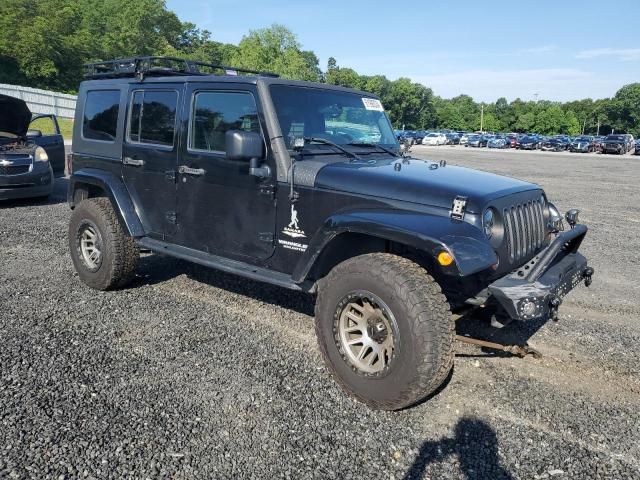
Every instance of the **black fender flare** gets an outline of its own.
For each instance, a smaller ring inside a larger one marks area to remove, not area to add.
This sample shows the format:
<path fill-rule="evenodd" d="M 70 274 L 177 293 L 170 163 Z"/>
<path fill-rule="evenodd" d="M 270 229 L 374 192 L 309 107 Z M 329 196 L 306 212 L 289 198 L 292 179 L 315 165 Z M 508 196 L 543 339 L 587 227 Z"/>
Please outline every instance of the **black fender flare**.
<path fill-rule="evenodd" d="M 101 188 L 110 199 L 113 206 L 120 218 L 129 235 L 133 237 L 141 237 L 147 235 L 141 221 L 136 212 L 135 208 L 124 183 L 119 177 L 112 173 L 96 169 L 86 168 L 75 171 L 70 177 L 67 198 L 69 204 L 71 208 L 75 208 L 75 193 L 79 185 L 86 184 L 95 186 Z"/>
<path fill-rule="evenodd" d="M 408 245 L 434 257 L 444 250 L 454 256 L 454 264 L 443 268 L 443 272 L 450 275 L 465 276 L 479 272 L 498 263 L 498 256 L 480 229 L 469 223 L 452 219 L 448 216 L 440 216 L 418 212 L 409 212 L 390 209 L 377 209 L 346 212 L 334 215 L 328 218 L 312 238 L 305 252 L 296 266 L 292 275 L 293 280 L 298 283 L 304 281 L 325 248 L 338 236 L 347 232 L 363 234 Z"/>

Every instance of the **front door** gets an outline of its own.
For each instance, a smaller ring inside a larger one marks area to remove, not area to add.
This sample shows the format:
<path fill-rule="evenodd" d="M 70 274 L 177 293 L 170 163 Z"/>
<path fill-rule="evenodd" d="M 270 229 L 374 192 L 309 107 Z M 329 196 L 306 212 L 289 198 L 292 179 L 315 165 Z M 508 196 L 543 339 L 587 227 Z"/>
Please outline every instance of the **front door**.
<path fill-rule="evenodd" d="M 29 138 L 46 150 L 54 174 L 59 175 L 64 174 L 65 162 L 65 153 L 64 140 L 62 135 L 55 115 L 43 114 L 34 117 L 31 122 L 28 133 Z"/>
<path fill-rule="evenodd" d="M 123 144 L 122 175 L 140 218 L 149 236 L 169 241 L 175 232 L 176 176 L 178 141 L 176 113 L 183 87 L 179 85 L 166 84 L 150 85 L 132 85 L 129 96 L 126 130 Z"/>
<path fill-rule="evenodd" d="M 250 175 L 248 162 L 226 160 L 225 133 L 230 130 L 265 132 L 264 124 L 256 99 L 255 87 L 250 85 L 210 84 L 191 84 L 187 91 L 185 102 L 186 111 L 184 117 L 188 119 L 188 127 L 184 129 L 178 172 L 178 196 L 177 207 L 178 229 L 176 236 L 179 243 L 201 251 L 235 257 L 248 261 L 266 259 L 273 253 L 276 215 L 274 187 L 275 178 L 260 178 Z"/>

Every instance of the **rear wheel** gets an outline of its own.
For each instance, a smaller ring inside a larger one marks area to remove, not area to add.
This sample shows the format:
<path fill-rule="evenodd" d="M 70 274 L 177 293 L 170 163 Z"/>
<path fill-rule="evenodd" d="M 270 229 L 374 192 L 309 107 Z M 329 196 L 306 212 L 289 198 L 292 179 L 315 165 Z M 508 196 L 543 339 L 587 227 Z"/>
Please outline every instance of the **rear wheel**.
<path fill-rule="evenodd" d="M 70 252 L 76 271 L 83 282 L 94 289 L 101 290 L 108 290 L 125 286 L 134 276 L 139 257 L 139 250 L 134 240 L 123 229 L 109 199 L 102 197 L 83 200 L 74 210 L 69 224 L 68 237 Z"/>
<path fill-rule="evenodd" d="M 334 377 L 344 390 L 362 402 L 375 409 L 394 410 L 410 406 L 430 395 L 444 382 L 453 365 L 454 324 L 448 304 L 439 286 L 422 267 L 408 259 L 384 253 L 376 253 L 354 257 L 338 265 L 320 282 L 316 308 L 316 331 L 321 352 Z"/>

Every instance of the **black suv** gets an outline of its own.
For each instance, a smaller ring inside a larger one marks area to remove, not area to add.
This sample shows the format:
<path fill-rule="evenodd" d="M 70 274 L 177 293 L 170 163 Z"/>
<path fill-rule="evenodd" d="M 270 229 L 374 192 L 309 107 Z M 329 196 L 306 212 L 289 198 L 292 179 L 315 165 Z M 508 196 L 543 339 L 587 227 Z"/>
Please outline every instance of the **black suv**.
<path fill-rule="evenodd" d="M 33 116 L 25 102 L 20 99 L 0 94 L 0 200 L 36 197 L 46 197 L 51 194 L 54 183 L 54 174 L 64 173 L 65 161 L 64 143 L 55 115 L 39 115 Z M 30 126 L 44 126 L 49 129 L 45 132 L 34 129 L 29 130 Z"/>
<path fill-rule="evenodd" d="M 316 295 L 316 330 L 321 352 L 341 387 L 373 408 L 400 409 L 425 398 L 442 384 L 453 366 L 454 323 L 450 310 L 470 305 L 492 305 L 509 318 L 523 321 L 554 316 L 564 296 L 581 282 L 590 283 L 592 270 L 578 250 L 588 228 L 578 223 L 575 209 L 566 214 L 571 228 L 564 230 L 562 216 L 537 185 L 496 175 L 402 155 L 380 100 L 368 93 L 330 85 L 282 79 L 276 76 L 176 59 L 140 58 L 89 65 L 91 80 L 81 83 L 78 99 L 68 200 L 72 210 L 68 234 L 71 257 L 81 280 L 99 291 L 125 286 L 134 276 L 140 247 L 260 281 Z M 223 67 L 222 75 L 210 73 Z"/>
<path fill-rule="evenodd" d="M 633 136 L 626 134 L 610 134 L 603 140 L 601 144 L 602 148 L 602 153 L 616 153 L 621 155 L 625 154 L 631 150 L 633 145 Z"/>

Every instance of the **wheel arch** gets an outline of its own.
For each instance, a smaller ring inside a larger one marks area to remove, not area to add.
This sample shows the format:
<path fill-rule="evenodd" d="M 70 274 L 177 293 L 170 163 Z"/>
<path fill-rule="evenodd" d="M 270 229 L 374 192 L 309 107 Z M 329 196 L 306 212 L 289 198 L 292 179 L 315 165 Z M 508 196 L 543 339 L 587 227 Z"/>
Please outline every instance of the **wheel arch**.
<path fill-rule="evenodd" d="M 70 208 L 74 209 L 79 202 L 87 198 L 108 197 L 125 231 L 132 237 L 140 237 L 145 235 L 145 230 L 138 216 L 134 205 L 122 180 L 112 173 L 94 169 L 84 169 L 74 172 L 70 179 L 67 197 Z"/>
<path fill-rule="evenodd" d="M 477 228 L 464 222 L 454 221 L 447 217 L 421 213 L 406 213 L 395 210 L 354 212 L 333 216 L 329 218 L 311 240 L 307 249 L 295 268 L 292 277 L 295 282 L 309 280 L 316 281 L 328 273 L 334 266 L 351 257 L 368 253 L 383 252 L 416 258 L 436 275 L 465 276 L 481 271 L 497 263 L 498 259 L 495 252 Z M 436 263 L 436 256 L 442 251 L 452 253 L 455 262 L 445 268 Z"/>

